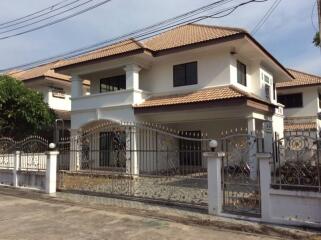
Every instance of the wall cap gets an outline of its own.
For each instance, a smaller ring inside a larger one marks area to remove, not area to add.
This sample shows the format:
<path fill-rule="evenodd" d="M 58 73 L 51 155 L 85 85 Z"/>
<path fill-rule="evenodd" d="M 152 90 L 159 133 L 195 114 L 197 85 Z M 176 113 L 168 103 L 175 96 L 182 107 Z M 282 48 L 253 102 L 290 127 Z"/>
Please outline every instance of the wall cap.
<path fill-rule="evenodd" d="M 211 158 L 220 158 L 225 157 L 225 152 L 204 152 L 203 155 L 204 157 Z"/>

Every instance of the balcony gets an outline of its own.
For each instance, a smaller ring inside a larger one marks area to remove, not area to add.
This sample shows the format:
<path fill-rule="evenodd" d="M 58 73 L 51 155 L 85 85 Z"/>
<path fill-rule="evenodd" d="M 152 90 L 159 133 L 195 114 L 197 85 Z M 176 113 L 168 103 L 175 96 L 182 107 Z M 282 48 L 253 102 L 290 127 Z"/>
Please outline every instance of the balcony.
<path fill-rule="evenodd" d="M 148 93 L 141 90 L 135 89 L 137 90 L 131 89 L 122 90 L 118 91 L 102 93 L 83 96 L 72 98 L 72 111 L 81 111 L 93 109 L 107 108 L 125 106 L 130 106 L 134 104 L 138 104 L 144 101 L 148 97 Z"/>

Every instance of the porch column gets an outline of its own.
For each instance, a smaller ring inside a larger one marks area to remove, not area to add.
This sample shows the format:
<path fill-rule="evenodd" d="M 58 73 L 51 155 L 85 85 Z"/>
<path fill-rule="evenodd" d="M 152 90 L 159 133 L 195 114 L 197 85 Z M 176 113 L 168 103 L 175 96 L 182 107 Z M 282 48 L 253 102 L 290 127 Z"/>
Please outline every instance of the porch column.
<path fill-rule="evenodd" d="M 71 78 L 71 97 L 74 98 L 80 97 L 83 96 L 83 81 L 79 76 L 75 75 L 74 74 Z"/>
<path fill-rule="evenodd" d="M 126 89 L 130 89 L 137 90 L 139 89 L 139 73 L 141 69 L 138 65 L 134 64 L 129 64 L 131 65 L 127 65 L 124 69 L 126 72 Z"/>
<path fill-rule="evenodd" d="M 71 129 L 70 144 L 70 171 L 74 172 L 80 170 L 81 151 L 80 135 L 77 129 Z"/>
<path fill-rule="evenodd" d="M 138 143 L 137 138 L 138 136 L 136 132 L 136 127 L 134 126 L 130 126 L 126 132 L 126 173 L 134 175 L 139 175 L 139 169 L 138 150 Z"/>
<path fill-rule="evenodd" d="M 250 170 L 250 177 L 252 180 L 256 180 L 257 178 L 258 165 L 256 156 L 257 150 L 257 145 L 255 130 L 256 130 L 255 125 L 256 123 L 255 118 L 251 117 L 249 118 L 248 119 L 248 130 L 249 138 L 248 163 Z"/>

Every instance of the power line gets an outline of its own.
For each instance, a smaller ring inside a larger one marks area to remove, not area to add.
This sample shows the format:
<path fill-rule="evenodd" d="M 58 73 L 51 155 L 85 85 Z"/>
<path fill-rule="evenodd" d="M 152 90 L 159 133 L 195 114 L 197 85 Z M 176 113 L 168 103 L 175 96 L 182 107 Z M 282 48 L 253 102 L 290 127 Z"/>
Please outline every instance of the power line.
<path fill-rule="evenodd" d="M 89 7 L 77 12 L 62 18 L 56 20 L 40 26 L 18 33 L 10 35 L 8 35 L 4 37 L 0 37 L 0 40 L 2 40 L 25 34 L 31 32 L 47 27 L 61 22 L 66 20 L 84 13 L 89 11 L 100 6 L 105 4 L 111 1 L 112 0 L 106 0 L 102 2 L 101 2 Z M 93 0 L 89 0 L 87 1 L 91 1 Z"/>
<path fill-rule="evenodd" d="M 265 23 L 271 15 L 281 2 L 283 0 L 275 0 L 274 2 L 263 17 L 264 18 L 261 18 L 259 22 L 256 25 L 251 32 L 252 35 L 255 35 L 259 30 Z"/>
<path fill-rule="evenodd" d="M 149 27 L 143 28 L 143 31 L 138 30 L 133 32 L 133 34 L 126 34 L 100 43 L 63 54 L 33 62 L 11 68 L 0 70 L 0 72 L 4 72 L 19 68 L 19 69 L 28 67 L 31 68 L 36 65 L 48 63 L 55 60 L 62 59 L 68 59 L 76 57 L 87 53 L 95 50 L 104 43 L 107 48 L 106 44 L 111 44 L 116 41 L 120 41 L 125 39 L 133 38 L 138 41 L 144 40 L 159 34 L 159 32 L 176 27 L 177 26 L 198 22 L 208 18 L 220 18 L 230 14 L 240 7 L 247 4 L 257 2 L 265 2 L 269 0 L 250 0 L 240 4 L 212 13 L 208 15 L 199 16 L 192 19 L 187 19 L 188 13 L 163 21 L 159 24 L 155 24 Z M 213 3 L 189 12 L 190 13 L 196 14 L 194 13 L 201 10 L 201 12 L 208 11 L 208 9 L 206 9 L 209 5 L 213 5 Z M 226 2 L 230 2 L 233 0 L 222 0 L 215 2 L 216 4 Z M 129 44 L 131 43 L 123 43 L 122 45 L 118 45 L 117 47 Z M 182 22 L 181 16 L 184 17 Z M 170 20 L 175 20 L 173 21 L 170 24 Z M 97 48 L 93 50 L 93 46 Z M 223 15 L 219 14 L 226 13 Z M 165 25 L 161 23 L 166 23 Z"/>
<path fill-rule="evenodd" d="M 1 27 L 1 25 L 0 25 L 0 29 L 4 29 L 19 25 L 24 24 L 22 23 L 30 22 L 30 21 L 52 13 L 61 9 L 63 9 L 80 1 L 82 0 L 76 0 L 74 1 L 69 3 L 61 6 L 57 8 L 50 8 L 50 11 L 48 12 L 42 13 L 44 11 L 40 11 L 41 14 L 37 15 L 38 14 L 30 14 L 31 18 L 24 19 L 19 21 L 15 21 L 15 22 L 8 25 L 4 26 Z M 14 28 L 12 31 L 15 30 Z"/>
<path fill-rule="evenodd" d="M 50 7 L 45 8 L 40 10 L 24 16 L 22 17 L 20 17 L 16 19 L 11 20 L 6 22 L 0 23 L 0 26 L 6 25 L 20 20 L 27 18 L 31 16 L 33 16 L 39 13 L 43 12 L 47 10 L 51 10 L 57 6 L 67 1 L 65 0 L 63 1 L 62 1 L 50 6 Z"/>
<path fill-rule="evenodd" d="M 69 56 L 76 56 L 77 53 L 82 54 L 92 51 L 104 45 L 112 44 L 112 43 L 124 40 L 125 39 L 137 37 L 137 34 L 146 33 L 146 31 L 154 30 L 160 27 L 169 26 L 174 23 L 202 13 L 235 0 L 220 0 L 213 3 L 204 6 L 197 9 L 193 10 L 172 18 L 170 18 L 147 27 L 142 28 L 126 34 L 110 39 L 82 48 L 78 49 L 48 58 L 39 60 L 40 61 L 33 62 L 33 64 L 38 64 L 55 60 Z M 17 66 L 14 68 L 23 68 L 28 66 L 31 64 L 27 64 L 23 65 Z M 5 72 L 10 69 L 6 69 Z"/>

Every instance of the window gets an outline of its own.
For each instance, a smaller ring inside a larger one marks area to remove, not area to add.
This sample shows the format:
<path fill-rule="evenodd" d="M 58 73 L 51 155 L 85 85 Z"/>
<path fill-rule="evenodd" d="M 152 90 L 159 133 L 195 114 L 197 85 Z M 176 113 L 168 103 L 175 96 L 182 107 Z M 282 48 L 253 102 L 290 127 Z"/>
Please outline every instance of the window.
<path fill-rule="evenodd" d="M 64 99 L 65 97 L 65 91 L 61 88 L 52 88 L 52 96 L 56 98 L 60 98 Z"/>
<path fill-rule="evenodd" d="M 294 93 L 296 94 L 292 94 L 280 95 L 278 97 L 278 102 L 283 104 L 284 106 L 285 104 L 285 108 L 298 108 L 303 107 L 303 100 L 302 93 Z"/>
<path fill-rule="evenodd" d="M 321 108 L 321 93 L 318 94 L 319 100 L 319 108 Z"/>
<path fill-rule="evenodd" d="M 126 75 L 122 75 L 118 76 L 115 76 L 107 78 L 101 79 L 100 82 L 100 92 L 108 92 L 121 90 L 126 89 Z"/>
<path fill-rule="evenodd" d="M 176 64 L 173 68 L 173 73 L 174 87 L 189 85 L 197 84 L 198 80 L 197 79 L 197 62 L 190 62 L 192 63 L 188 63 L 177 65 Z"/>
<path fill-rule="evenodd" d="M 99 151 L 99 166 L 102 167 L 125 167 L 126 163 L 125 164 L 126 160 L 122 154 L 126 151 L 126 133 L 123 131 L 119 131 L 115 132 L 100 132 Z"/>
<path fill-rule="evenodd" d="M 246 65 L 242 63 L 239 61 L 237 61 L 237 82 L 242 85 L 247 86 L 246 71 Z"/>
<path fill-rule="evenodd" d="M 273 100 L 276 100 L 276 85 L 277 84 L 273 83 Z"/>

